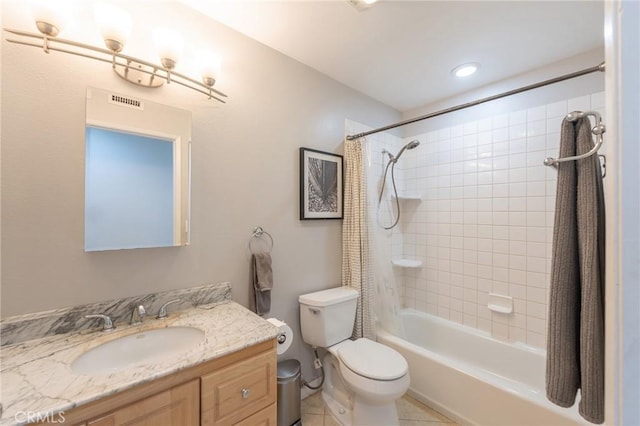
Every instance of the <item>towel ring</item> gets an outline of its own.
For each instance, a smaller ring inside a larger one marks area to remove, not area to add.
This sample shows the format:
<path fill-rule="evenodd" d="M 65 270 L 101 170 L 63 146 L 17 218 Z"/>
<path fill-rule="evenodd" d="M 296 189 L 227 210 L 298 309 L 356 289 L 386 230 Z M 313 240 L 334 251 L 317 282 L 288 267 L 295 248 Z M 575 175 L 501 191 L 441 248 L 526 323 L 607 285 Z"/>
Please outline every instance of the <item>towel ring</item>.
<path fill-rule="evenodd" d="M 254 228 L 253 232 L 249 241 L 249 248 L 250 252 L 255 254 L 254 250 L 253 249 L 252 244 L 255 239 L 259 239 L 264 235 L 265 235 L 269 238 L 270 244 L 269 253 L 273 249 L 274 243 L 274 241 L 272 237 L 269 233 L 265 231 L 259 226 L 255 228 Z"/>

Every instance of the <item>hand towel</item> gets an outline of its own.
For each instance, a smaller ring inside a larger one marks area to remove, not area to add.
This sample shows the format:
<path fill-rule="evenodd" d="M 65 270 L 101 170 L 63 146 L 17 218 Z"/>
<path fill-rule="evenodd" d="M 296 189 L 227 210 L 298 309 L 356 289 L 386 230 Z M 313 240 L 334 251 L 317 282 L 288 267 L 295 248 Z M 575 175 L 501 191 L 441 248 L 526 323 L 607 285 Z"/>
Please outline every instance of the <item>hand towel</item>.
<path fill-rule="evenodd" d="M 577 389 L 581 390 L 579 413 L 587 420 L 593 423 L 602 423 L 604 419 L 604 303 L 603 299 L 604 271 L 604 202 L 601 171 L 598 159 L 595 155 L 581 160 L 559 163 L 554 227 L 547 346 L 546 389 L 549 400 L 562 407 L 568 407 L 574 405 Z M 579 155 L 588 152 L 593 146 L 591 126 L 588 118 L 582 118 L 574 122 L 563 120 L 559 157 Z"/>
<path fill-rule="evenodd" d="M 258 253 L 256 254 L 252 254 L 252 281 L 254 293 L 254 302 L 255 310 L 258 315 L 263 315 L 270 312 L 271 300 L 271 291 L 273 284 L 271 261 L 271 257 L 269 253 Z"/>
<path fill-rule="evenodd" d="M 258 253 L 252 255 L 252 261 L 254 264 L 254 281 L 257 285 L 257 288 L 261 291 L 271 290 L 273 285 L 272 271 L 271 264 L 271 257 L 269 253 Z"/>

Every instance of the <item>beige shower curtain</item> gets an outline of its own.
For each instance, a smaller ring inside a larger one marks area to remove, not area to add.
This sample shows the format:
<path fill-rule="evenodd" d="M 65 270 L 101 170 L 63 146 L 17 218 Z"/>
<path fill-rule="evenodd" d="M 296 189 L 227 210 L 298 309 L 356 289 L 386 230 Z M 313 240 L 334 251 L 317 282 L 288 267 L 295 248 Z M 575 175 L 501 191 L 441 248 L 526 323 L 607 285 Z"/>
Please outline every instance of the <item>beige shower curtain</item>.
<path fill-rule="evenodd" d="M 365 154 L 366 150 L 364 138 L 356 140 L 345 140 L 344 147 L 345 178 L 344 195 L 343 241 L 342 284 L 353 288 L 359 291 L 360 295 L 353 334 L 354 338 L 366 337 L 375 340 L 375 321 L 372 309 L 374 302 L 374 291 L 372 287 L 372 276 L 370 252 L 369 225 L 367 208 L 368 204 L 366 182 Z"/>

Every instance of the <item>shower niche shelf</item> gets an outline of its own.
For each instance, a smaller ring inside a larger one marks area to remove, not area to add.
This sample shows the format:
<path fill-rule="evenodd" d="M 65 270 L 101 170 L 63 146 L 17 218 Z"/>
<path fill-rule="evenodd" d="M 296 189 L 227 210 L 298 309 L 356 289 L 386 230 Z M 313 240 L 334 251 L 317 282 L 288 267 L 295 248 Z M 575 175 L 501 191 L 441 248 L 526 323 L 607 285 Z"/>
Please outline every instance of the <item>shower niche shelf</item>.
<path fill-rule="evenodd" d="M 404 193 L 398 194 L 398 199 L 402 201 L 402 200 L 413 201 L 418 201 L 418 202 L 422 200 L 421 194 L 420 194 L 416 192 L 406 192 L 408 193 Z"/>
<path fill-rule="evenodd" d="M 418 268 L 422 267 L 422 261 L 418 260 L 404 259 L 393 259 L 392 261 L 392 265 L 404 268 Z"/>

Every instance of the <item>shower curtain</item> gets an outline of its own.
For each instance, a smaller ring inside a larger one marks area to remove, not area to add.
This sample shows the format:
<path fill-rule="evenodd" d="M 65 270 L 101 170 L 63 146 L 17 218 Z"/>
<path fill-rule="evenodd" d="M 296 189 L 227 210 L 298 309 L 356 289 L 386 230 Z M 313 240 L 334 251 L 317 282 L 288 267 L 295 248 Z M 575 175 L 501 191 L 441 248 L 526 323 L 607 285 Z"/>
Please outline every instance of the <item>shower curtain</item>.
<path fill-rule="evenodd" d="M 395 146 L 386 146 L 384 139 L 373 136 L 370 140 L 367 162 L 367 185 L 369 201 L 368 209 L 370 228 L 370 255 L 372 260 L 373 282 L 376 297 L 374 310 L 376 317 L 377 326 L 399 337 L 404 337 L 404 330 L 398 316 L 400 305 L 395 272 L 392 263 L 392 247 L 394 238 L 401 238 L 397 227 L 390 230 L 384 228 L 393 222 L 393 217 L 396 213 L 393 192 L 389 190 L 392 184 L 388 175 L 386 185 L 382 181 L 387 158 L 383 151 L 397 147 Z M 384 191 L 379 204 L 380 191 L 384 186 Z M 397 144 L 402 144 L 403 140 L 397 139 Z M 382 161 L 372 161 L 372 153 L 374 158 Z"/>
<path fill-rule="evenodd" d="M 381 151 L 383 140 L 374 136 L 368 141 L 364 138 L 353 141 L 345 141 L 345 181 L 343 235 L 343 284 L 357 289 L 361 293 L 353 338 L 364 337 L 374 339 L 377 325 L 392 333 L 402 336 L 402 328 L 398 320 L 399 301 L 394 273 L 391 261 L 391 244 L 392 232 L 379 225 L 378 214 L 380 209 L 378 205 L 378 191 L 381 186 L 383 165 L 372 162 L 372 154 Z M 385 199 L 391 196 L 387 194 Z"/>
<path fill-rule="evenodd" d="M 342 284 L 358 290 L 360 294 L 353 333 L 354 338 L 364 337 L 375 340 L 375 321 L 372 309 L 374 302 L 372 295 L 372 274 L 369 244 L 369 222 L 367 204 L 366 171 L 364 164 L 366 148 L 364 139 L 345 140 L 344 146 L 345 174 L 343 236 Z"/>

